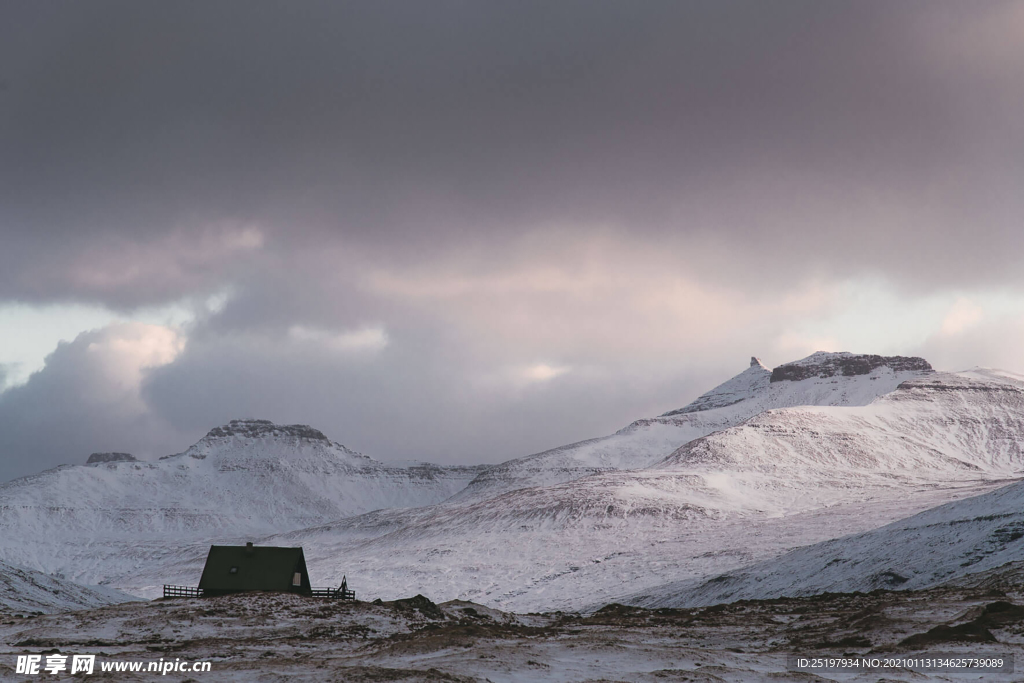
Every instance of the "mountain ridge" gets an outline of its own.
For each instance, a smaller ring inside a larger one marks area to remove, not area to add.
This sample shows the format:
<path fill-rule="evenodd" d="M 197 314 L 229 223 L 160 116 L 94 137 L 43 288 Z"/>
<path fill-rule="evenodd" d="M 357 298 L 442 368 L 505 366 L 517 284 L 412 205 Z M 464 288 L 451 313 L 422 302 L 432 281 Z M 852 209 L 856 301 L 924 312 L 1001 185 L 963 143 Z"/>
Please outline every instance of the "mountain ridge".
<path fill-rule="evenodd" d="M 867 373 L 836 376 L 823 372 L 799 380 L 770 383 L 771 372 L 754 356 L 746 369 L 702 395 L 686 406 L 655 417 L 636 420 L 611 435 L 586 440 L 500 463 L 487 470 L 452 498 L 454 502 L 469 502 L 532 486 L 558 484 L 611 471 L 638 469 L 652 466 L 686 443 L 736 425 L 766 410 L 803 405 L 839 406 L 866 405 L 879 396 L 894 390 L 904 381 L 933 372 L 930 365 L 921 359 L 896 356 L 886 357 L 844 352 L 817 352 L 794 363 L 817 368 L 832 368 L 852 363 L 857 367 L 872 366 Z M 903 369 L 892 369 L 889 362 Z"/>

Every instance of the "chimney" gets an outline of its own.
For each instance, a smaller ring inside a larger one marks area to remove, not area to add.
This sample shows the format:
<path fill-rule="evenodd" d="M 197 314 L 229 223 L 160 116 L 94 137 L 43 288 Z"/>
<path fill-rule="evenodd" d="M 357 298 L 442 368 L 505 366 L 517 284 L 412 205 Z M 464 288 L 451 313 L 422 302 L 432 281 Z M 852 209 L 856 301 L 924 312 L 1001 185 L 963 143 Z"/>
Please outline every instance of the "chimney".
<path fill-rule="evenodd" d="M 247 542 L 246 545 L 246 554 L 248 555 L 252 555 L 254 551 L 253 543 L 251 542 Z"/>

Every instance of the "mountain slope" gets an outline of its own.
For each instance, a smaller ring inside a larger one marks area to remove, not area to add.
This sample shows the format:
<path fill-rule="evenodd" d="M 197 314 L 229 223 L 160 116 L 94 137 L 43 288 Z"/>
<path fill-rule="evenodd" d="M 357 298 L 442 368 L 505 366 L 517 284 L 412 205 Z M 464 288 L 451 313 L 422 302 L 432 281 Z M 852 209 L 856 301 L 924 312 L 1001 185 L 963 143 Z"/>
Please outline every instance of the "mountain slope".
<path fill-rule="evenodd" d="M 906 381 L 895 390 L 862 407 L 804 407 L 765 411 L 745 423 L 684 445 L 651 470 L 677 470 L 698 467 L 718 470 L 741 469 L 797 478 L 808 471 L 852 468 L 889 474 L 907 471 L 920 473 L 970 471 L 1006 476 L 1024 475 L 1024 378 L 1008 373 L 981 370 L 964 373 L 934 373 Z"/>
<path fill-rule="evenodd" d="M 0 611 L 33 613 L 34 612 L 51 613 L 93 608 L 138 599 L 119 591 L 99 586 L 84 586 L 56 577 L 0 562 Z"/>
<path fill-rule="evenodd" d="M 770 371 L 756 358 L 751 358 L 750 367 L 682 408 L 668 412 L 658 417 L 638 420 L 614 434 L 561 447 L 494 466 L 483 473 L 452 500 L 459 502 L 476 501 L 517 489 L 558 484 L 613 470 L 630 470 L 649 467 L 690 441 L 736 425 L 766 410 L 801 405 L 836 406 L 866 405 L 879 396 L 894 390 L 901 382 L 932 373 L 932 367 L 923 359 L 820 352 Z"/>
<path fill-rule="evenodd" d="M 1024 482 L 1018 482 L 992 492 L 943 505 L 867 532 L 831 540 L 794 550 L 776 559 L 747 567 L 708 580 L 666 584 L 626 598 L 630 603 L 656 607 L 698 606 L 738 600 L 811 595 L 824 592 L 865 592 L 877 589 L 913 590 L 933 587 L 966 575 L 988 571 L 1007 563 L 1024 561 Z"/>

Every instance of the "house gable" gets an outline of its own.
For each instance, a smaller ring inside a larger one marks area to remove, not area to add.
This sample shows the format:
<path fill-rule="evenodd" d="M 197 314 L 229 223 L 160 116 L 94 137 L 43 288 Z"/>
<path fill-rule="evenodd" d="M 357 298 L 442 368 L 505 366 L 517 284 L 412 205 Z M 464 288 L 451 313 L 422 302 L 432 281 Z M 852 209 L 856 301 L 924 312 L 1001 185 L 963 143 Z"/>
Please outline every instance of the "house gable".
<path fill-rule="evenodd" d="M 205 595 L 212 595 L 250 591 L 274 591 L 310 594 L 311 587 L 302 548 L 256 546 L 250 545 L 244 546 L 211 546 L 199 585 Z"/>

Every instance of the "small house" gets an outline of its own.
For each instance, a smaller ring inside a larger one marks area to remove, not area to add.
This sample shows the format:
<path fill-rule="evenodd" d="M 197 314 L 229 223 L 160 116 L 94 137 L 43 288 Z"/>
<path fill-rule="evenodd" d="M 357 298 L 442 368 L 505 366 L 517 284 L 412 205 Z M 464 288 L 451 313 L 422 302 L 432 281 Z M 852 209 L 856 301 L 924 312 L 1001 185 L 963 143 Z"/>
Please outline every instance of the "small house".
<path fill-rule="evenodd" d="M 290 592 L 311 595 L 312 591 L 302 548 L 257 546 L 250 542 L 243 546 L 211 546 L 199 584 L 202 595 L 210 596 L 252 591 Z"/>

